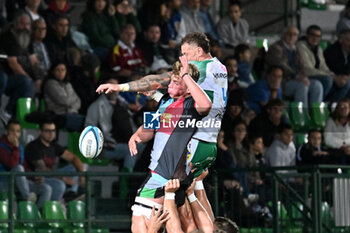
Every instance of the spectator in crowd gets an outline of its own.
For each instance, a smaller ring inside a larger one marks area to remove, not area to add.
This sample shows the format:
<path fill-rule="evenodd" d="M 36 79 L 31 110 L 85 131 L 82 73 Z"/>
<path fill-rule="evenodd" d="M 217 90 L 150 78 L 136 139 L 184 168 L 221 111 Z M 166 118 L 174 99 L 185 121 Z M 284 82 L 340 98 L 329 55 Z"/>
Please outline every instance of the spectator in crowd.
<path fill-rule="evenodd" d="M 200 9 L 199 13 L 201 17 L 204 24 L 205 32 L 206 33 L 210 34 L 215 40 L 219 40 L 219 38 L 216 32 L 214 23 L 210 12 L 210 8 L 213 2 L 213 0 L 200 0 Z"/>
<path fill-rule="evenodd" d="M 239 44 L 246 43 L 248 42 L 248 38 L 249 26 L 248 22 L 244 19 L 241 18 L 242 13 L 241 6 L 241 1 L 231 1 L 228 7 L 228 15 L 224 17 L 218 22 L 217 27 L 217 32 L 220 38 L 226 47 L 234 48 Z"/>
<path fill-rule="evenodd" d="M 325 60 L 327 64 L 331 71 L 340 76 L 345 76 L 347 80 L 350 78 L 350 29 L 343 29 L 338 35 L 338 40 L 334 43 L 328 47 L 324 53 Z"/>
<path fill-rule="evenodd" d="M 222 49 L 218 40 L 215 40 L 210 34 L 206 33 L 206 35 L 209 40 L 210 50 L 210 55 L 211 53 L 212 57 L 216 57 L 221 63 L 227 55 L 226 54 Z"/>
<path fill-rule="evenodd" d="M 160 40 L 161 32 L 160 28 L 158 25 L 152 24 L 154 25 L 150 25 L 144 33 L 144 36 L 142 40 L 140 40 L 139 44 L 139 48 L 140 48 L 145 59 L 152 72 L 153 72 L 159 69 L 154 68 L 160 63 L 160 62 L 164 64 L 164 68 L 168 69 L 172 67 L 166 62 L 168 61 L 164 60 L 167 58 L 166 51 L 161 46 L 159 40 Z"/>
<path fill-rule="evenodd" d="M 238 71 L 237 73 L 238 69 L 237 59 L 233 56 L 229 56 L 225 58 L 224 62 L 223 62 L 227 69 L 228 79 L 228 91 L 234 90 L 234 89 L 238 88 L 237 81 L 238 83 L 239 78 Z"/>
<path fill-rule="evenodd" d="M 265 166 L 265 161 L 264 150 L 263 137 L 260 135 L 257 134 L 253 134 L 249 136 L 249 143 L 250 153 L 254 156 L 257 166 L 261 167 L 264 166 Z M 262 180 L 264 176 L 264 172 L 259 172 L 259 175 Z"/>
<path fill-rule="evenodd" d="M 331 72 L 328 67 L 325 61 L 322 50 L 318 45 L 321 39 L 322 35 L 322 31 L 320 27 L 316 25 L 310 25 L 307 30 L 306 40 L 299 41 L 296 46 L 297 68 L 298 72 L 312 79 L 319 80 L 322 84 L 324 97 L 331 102 L 337 102 L 346 95 L 349 90 L 350 86 L 350 81 L 344 76 L 338 76 Z"/>
<path fill-rule="evenodd" d="M 342 158 L 342 163 L 349 163 L 347 157 L 350 156 L 350 125 L 349 121 L 350 109 L 350 105 L 349 100 L 345 99 L 341 99 L 338 103 L 334 111 L 331 116 L 327 121 L 326 125 L 324 129 L 324 137 L 325 145 L 330 148 L 333 149 L 332 152 L 340 154 Z"/>
<path fill-rule="evenodd" d="M 171 49 L 175 49 L 177 45 L 176 39 L 178 35 L 178 31 L 180 26 L 182 15 L 181 17 L 180 9 L 182 4 L 182 0 L 169 0 L 167 3 L 168 10 L 170 15 L 170 17 L 166 24 L 162 27 L 161 28 L 161 42 L 164 46 L 168 46 L 170 50 Z"/>
<path fill-rule="evenodd" d="M 204 22 L 199 12 L 200 6 L 200 0 L 185 0 L 184 3 L 180 9 L 181 19 L 180 25 L 179 27 L 177 39 L 177 43 L 181 42 L 182 38 L 183 38 L 188 34 L 194 32 L 201 32 L 205 33 L 205 27 Z"/>
<path fill-rule="evenodd" d="M 38 12 L 39 7 L 41 2 L 41 0 L 27 0 L 26 2 L 26 6 L 24 8 L 26 12 L 30 15 L 31 21 L 32 22 L 39 19 L 41 17 Z"/>
<path fill-rule="evenodd" d="M 69 18 L 69 14 L 72 9 L 71 9 L 69 4 L 69 0 L 50 0 L 50 1 L 49 5 L 47 9 L 40 12 L 39 12 L 44 18 L 47 24 L 48 28 L 48 35 L 54 33 L 55 29 L 54 29 L 56 22 L 56 18 L 60 16 L 61 15 L 66 15 L 68 20 Z"/>
<path fill-rule="evenodd" d="M 283 94 L 288 97 L 292 97 L 293 101 L 302 102 L 307 107 L 309 103 L 318 102 L 323 102 L 323 89 L 322 85 L 320 81 L 316 79 L 310 79 L 306 76 L 300 73 L 297 73 L 296 64 L 296 47 L 295 45 L 298 39 L 299 31 L 295 26 L 288 26 L 284 31 L 280 40 L 271 45 L 267 53 L 266 58 L 266 63 L 267 67 L 273 65 L 277 65 L 283 68 Z"/>
<path fill-rule="evenodd" d="M 81 106 L 79 110 L 79 114 L 86 115 L 87 110 L 90 105 L 96 98 L 96 90 L 98 83 L 98 73 L 100 69 L 100 60 L 95 56 L 83 56 L 81 61 L 82 63 L 80 68 L 74 69 L 73 74 L 71 77 L 71 83 L 76 93 L 81 101 Z"/>
<path fill-rule="evenodd" d="M 135 28 L 137 34 L 141 33 L 141 25 L 135 13 L 136 13 L 134 8 L 132 4 L 128 1 L 130 0 L 115 0 L 114 3 L 116 10 L 115 16 L 118 22 L 119 28 L 120 28 L 127 24 L 132 24 Z"/>
<path fill-rule="evenodd" d="M 46 77 L 51 66 L 51 63 L 48 50 L 46 46 L 43 41 L 46 36 L 47 26 L 44 19 L 43 18 L 39 18 L 32 23 L 33 29 L 32 36 L 32 40 L 31 44 L 29 48 L 36 56 L 38 60 L 38 69 L 35 70 L 36 74 L 36 77 L 41 87 L 42 80 Z"/>
<path fill-rule="evenodd" d="M 279 66 L 270 66 L 266 73 L 267 77 L 264 79 L 258 81 L 250 86 L 246 89 L 247 97 L 247 104 L 250 109 L 254 111 L 257 115 L 261 113 L 261 108 L 266 105 L 269 100 L 279 98 L 277 99 L 282 99 L 282 90 L 281 85 L 283 74 L 283 69 Z"/>
<path fill-rule="evenodd" d="M 331 157 L 329 153 L 322 145 L 322 135 L 321 131 L 316 129 L 313 129 L 308 132 L 308 142 L 303 144 L 298 148 L 297 155 L 297 164 L 300 165 L 326 164 L 331 164 L 333 163 L 337 165 L 338 161 Z"/>
<path fill-rule="evenodd" d="M 0 171 L 24 172 L 24 150 L 23 146 L 19 143 L 21 132 L 21 127 L 19 121 L 11 119 L 6 127 L 5 133 L 0 139 Z M 46 200 L 50 200 L 51 196 L 51 189 L 47 184 L 39 183 L 29 182 L 25 176 L 15 176 L 15 183 L 17 188 L 20 192 L 23 199 L 29 201 L 36 202 L 37 198 L 39 195 L 38 203 L 38 207 L 41 208 Z M 7 190 L 7 182 L 3 179 L 8 177 L 1 177 L 0 184 L 2 191 Z"/>
<path fill-rule="evenodd" d="M 270 99 L 266 106 L 266 111 L 259 115 L 254 119 L 253 119 L 249 125 L 248 131 L 250 136 L 257 135 L 263 135 L 263 140 L 264 146 L 269 147 L 274 140 L 275 136 L 278 132 L 279 127 L 283 124 L 289 123 L 287 117 L 282 113 L 284 106 L 283 100 L 277 99 Z"/>
<path fill-rule="evenodd" d="M 110 60 L 109 59 L 111 69 L 116 73 L 119 77 L 130 78 L 133 70 L 138 67 L 146 68 L 146 62 L 140 49 L 135 45 L 136 33 L 134 26 L 129 23 L 122 28 L 121 32 L 120 39 L 117 44 L 113 47 L 111 55 Z"/>
<path fill-rule="evenodd" d="M 123 166 L 120 171 L 125 172 L 132 172 L 136 162 L 137 156 L 131 156 L 128 145 L 129 140 L 136 128 L 133 123 L 130 113 L 128 110 L 128 105 L 122 97 L 117 93 L 110 93 L 106 95 L 104 94 L 99 96 L 97 100 L 92 103 L 88 109 L 85 122 L 85 126 L 91 125 L 95 125 L 100 128 L 104 136 L 104 149 L 101 156 L 115 160 L 123 160 Z M 121 182 L 120 193 L 122 197 L 126 197 L 128 190 L 127 192 L 126 180 L 122 178 Z M 141 154 L 143 149 L 143 144 L 138 144 L 137 146 L 139 154 Z M 119 84 L 115 79 L 110 79 L 106 81 L 108 83 Z"/>
<path fill-rule="evenodd" d="M 255 81 L 251 73 L 251 64 L 250 66 L 251 54 L 250 48 L 248 45 L 244 44 L 240 44 L 236 46 L 235 51 L 235 55 L 234 55 L 236 59 L 238 64 L 238 68 L 237 72 L 239 77 L 239 81 L 238 79 L 237 82 L 238 87 L 242 88 L 246 88 L 255 82 Z"/>
<path fill-rule="evenodd" d="M 49 121 L 45 121 L 40 124 L 39 137 L 33 141 L 28 144 L 25 149 L 26 171 L 54 171 L 57 165 L 58 158 L 65 160 L 69 163 L 73 164 L 76 169 L 76 171 L 83 172 L 83 165 L 79 158 L 75 155 L 58 144 L 55 139 L 56 135 L 56 128 L 54 123 Z M 41 183 L 46 184 L 50 186 L 52 191 L 51 200 L 58 201 L 62 201 L 63 196 L 66 189 L 66 185 L 65 182 L 72 184 L 71 181 L 71 177 L 54 178 L 52 177 L 35 177 L 35 183 L 39 184 Z M 80 175 L 79 180 L 79 184 L 84 187 L 85 181 L 85 177 Z"/>
<path fill-rule="evenodd" d="M 48 76 L 43 84 L 43 94 L 46 105 L 48 111 L 51 111 L 57 115 L 65 116 L 66 120 L 65 128 L 70 131 L 79 131 L 82 129 L 84 122 L 84 116 L 79 114 L 78 114 L 81 104 L 80 99 L 74 90 L 70 82 L 70 78 L 67 72 L 67 68 L 65 64 L 61 62 L 52 66 L 52 68 Z"/>
<path fill-rule="evenodd" d="M 156 24 L 162 27 L 162 26 L 166 17 L 170 17 L 170 13 L 165 0 L 145 0 L 142 5 L 138 12 L 137 16 L 139 21 L 141 25 L 141 30 L 144 31 L 148 28 L 149 25 Z M 169 16 L 166 15 L 169 14 Z"/>
<path fill-rule="evenodd" d="M 293 141 L 293 131 L 290 125 L 286 124 L 282 124 L 279 128 L 278 137 L 274 140 L 270 147 L 268 147 L 265 153 L 266 157 L 266 164 L 273 167 L 278 166 L 295 166 L 296 158 L 296 150 Z M 285 173 L 285 171 L 280 171 L 281 173 Z"/>
<path fill-rule="evenodd" d="M 336 31 L 338 35 L 343 29 L 350 29 L 350 1 L 348 1 L 345 6 L 345 8 L 344 10 L 340 12 L 338 21 L 336 27 Z"/>
<path fill-rule="evenodd" d="M 90 45 L 91 45 L 95 53 L 102 61 L 106 59 L 108 55 L 110 50 L 116 42 L 116 39 L 120 30 L 117 20 L 114 16 L 115 14 L 115 7 L 108 4 L 107 0 L 88 0 L 87 3 L 87 10 L 83 13 L 82 18 L 81 30 L 88 36 Z"/>
<path fill-rule="evenodd" d="M 69 30 L 70 26 L 68 17 L 65 15 L 58 15 L 55 22 L 53 25 L 53 33 L 48 33 L 44 41 L 47 47 L 49 54 L 50 60 L 52 64 L 56 64 L 59 62 L 63 62 L 68 66 L 69 70 L 72 70 L 72 67 L 77 64 L 80 57 L 80 53 L 72 39 Z"/>
<path fill-rule="evenodd" d="M 1 50 L 8 56 L 8 59 L 3 62 L 4 69 L 4 73 L 2 73 L 1 78 L 2 88 L 0 88 L 2 92 L 10 95 L 10 100 L 6 108 L 6 119 L 8 120 L 14 113 L 18 97 L 30 97 L 34 96 L 35 88 L 34 78 L 32 74 L 32 67 L 37 64 L 35 55 L 29 53 L 28 48 L 29 47 L 31 35 L 30 36 L 31 24 L 29 15 L 23 11 L 19 11 L 16 15 L 13 22 L 9 26 L 7 30 L 3 31 L 0 37 Z"/>

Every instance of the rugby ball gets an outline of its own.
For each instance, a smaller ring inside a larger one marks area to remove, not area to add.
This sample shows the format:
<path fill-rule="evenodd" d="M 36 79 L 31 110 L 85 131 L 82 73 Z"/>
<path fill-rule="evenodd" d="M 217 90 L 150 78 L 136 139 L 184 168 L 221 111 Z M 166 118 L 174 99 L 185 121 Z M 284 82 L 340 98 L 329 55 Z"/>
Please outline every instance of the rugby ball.
<path fill-rule="evenodd" d="M 88 126 L 81 132 L 79 140 L 79 149 L 83 156 L 87 158 L 95 158 L 101 153 L 103 146 L 104 142 L 104 138 L 102 133 L 98 127 L 92 126 Z"/>

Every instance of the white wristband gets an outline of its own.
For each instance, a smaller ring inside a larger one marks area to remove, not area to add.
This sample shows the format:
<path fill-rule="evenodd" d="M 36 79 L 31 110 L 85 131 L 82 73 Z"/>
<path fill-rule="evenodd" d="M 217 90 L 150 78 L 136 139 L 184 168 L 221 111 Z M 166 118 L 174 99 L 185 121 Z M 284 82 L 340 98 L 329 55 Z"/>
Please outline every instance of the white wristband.
<path fill-rule="evenodd" d="M 175 193 L 165 193 L 165 200 L 175 200 Z"/>
<path fill-rule="evenodd" d="M 202 180 L 197 181 L 195 182 L 195 186 L 194 190 L 203 190 L 204 188 L 204 186 Z"/>
<path fill-rule="evenodd" d="M 129 84 L 125 83 L 123 84 L 119 84 L 119 87 L 121 92 L 125 92 L 129 91 L 130 87 Z"/>
<path fill-rule="evenodd" d="M 188 199 L 190 203 L 191 203 L 197 200 L 197 199 L 194 193 L 192 193 L 192 194 L 188 196 Z"/>

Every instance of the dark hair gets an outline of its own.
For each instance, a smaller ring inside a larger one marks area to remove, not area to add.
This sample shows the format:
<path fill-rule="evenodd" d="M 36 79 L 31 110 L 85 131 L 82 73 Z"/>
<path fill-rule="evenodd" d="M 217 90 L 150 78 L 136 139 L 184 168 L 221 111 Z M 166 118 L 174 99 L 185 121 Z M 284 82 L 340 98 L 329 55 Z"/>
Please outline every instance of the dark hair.
<path fill-rule="evenodd" d="M 321 130 L 317 129 L 310 129 L 308 132 L 308 136 L 309 138 L 311 134 L 314 133 L 318 133 L 322 134 Z"/>
<path fill-rule="evenodd" d="M 11 118 L 8 122 L 6 126 L 6 129 L 9 129 L 10 125 L 13 124 L 20 125 L 20 123 L 17 119 L 13 117 L 14 118 Z"/>
<path fill-rule="evenodd" d="M 96 12 L 95 5 L 96 0 L 88 0 L 87 2 L 86 9 L 93 12 Z M 109 6 L 110 5 L 108 0 L 104 0 L 106 3 L 106 5 L 104 9 L 103 10 L 104 13 L 108 14 L 108 10 Z"/>
<path fill-rule="evenodd" d="M 54 70 L 58 67 L 56 66 L 63 65 L 64 65 L 66 69 L 66 77 L 62 80 L 65 84 L 66 83 L 70 81 L 70 77 L 68 71 L 68 67 L 66 63 L 62 61 L 62 62 L 60 61 L 52 65 L 50 69 L 49 78 L 53 78 L 56 79 L 55 75 L 54 74 Z"/>
<path fill-rule="evenodd" d="M 44 126 L 44 125 L 49 124 L 54 124 L 56 126 L 55 122 L 53 120 L 49 119 L 47 119 L 43 120 L 41 123 L 40 121 L 39 128 L 41 130 L 43 130 Z"/>
<path fill-rule="evenodd" d="M 286 130 L 293 130 L 290 124 L 284 123 L 282 123 L 278 128 L 278 133 L 280 134 L 284 132 Z"/>
<path fill-rule="evenodd" d="M 340 116 L 338 112 L 339 112 L 340 104 L 343 103 L 347 103 L 350 107 L 350 100 L 346 98 L 342 98 L 344 99 L 339 100 L 335 109 L 331 114 L 331 116 L 334 121 L 339 120 Z M 350 121 L 350 113 L 348 117 L 349 119 Z"/>
<path fill-rule="evenodd" d="M 263 138 L 263 136 L 259 134 L 253 134 L 248 136 L 248 141 L 250 145 L 255 143 L 257 139 L 262 138 Z"/>
<path fill-rule="evenodd" d="M 281 66 L 277 65 L 272 65 L 270 66 L 269 66 L 266 72 L 267 75 L 271 74 L 273 72 L 278 69 L 282 70 L 283 73 L 283 68 Z"/>
<path fill-rule="evenodd" d="M 240 44 L 236 46 L 235 49 L 234 56 L 238 61 L 239 59 L 240 54 L 242 54 L 248 50 L 250 50 L 250 47 L 246 44 Z"/>
<path fill-rule="evenodd" d="M 214 232 L 223 233 L 238 233 L 239 231 L 239 229 L 235 222 L 234 222 L 228 218 L 218 216 L 220 217 L 216 217 L 214 223 L 216 227 L 217 230 Z"/>
<path fill-rule="evenodd" d="M 129 23 L 128 23 L 124 25 L 123 25 L 120 31 L 120 34 L 122 34 L 126 29 L 131 28 L 133 28 L 136 32 L 136 29 L 134 25 Z"/>
<path fill-rule="evenodd" d="M 46 22 L 44 18 L 43 17 L 39 17 L 39 18 L 33 21 L 32 24 L 32 29 L 34 29 L 38 26 L 35 25 L 40 22 L 44 22 L 46 25 Z"/>
<path fill-rule="evenodd" d="M 322 29 L 317 25 L 310 25 L 307 29 L 306 34 L 310 34 L 311 32 L 315 30 L 316 31 L 321 31 L 322 33 Z"/>
<path fill-rule="evenodd" d="M 269 100 L 267 104 L 266 105 L 266 109 L 268 109 L 275 106 L 284 106 L 284 102 L 280 99 L 274 98 L 276 99 L 273 99 Z"/>
<path fill-rule="evenodd" d="M 186 43 L 190 44 L 194 44 L 201 48 L 202 48 L 205 53 L 209 53 L 210 51 L 210 44 L 209 40 L 205 34 L 200 32 L 193 32 L 195 33 L 190 33 L 185 36 L 182 40 L 181 42 L 181 46 Z"/>
<path fill-rule="evenodd" d="M 223 64 L 226 65 L 228 64 L 226 63 L 230 60 L 236 60 L 236 61 L 238 60 L 234 57 L 236 56 L 231 55 L 229 56 L 228 56 L 224 59 Z"/>
<path fill-rule="evenodd" d="M 241 9 L 242 9 L 242 5 L 241 1 L 237 0 L 231 0 L 228 7 L 230 8 L 232 6 L 236 5 Z"/>

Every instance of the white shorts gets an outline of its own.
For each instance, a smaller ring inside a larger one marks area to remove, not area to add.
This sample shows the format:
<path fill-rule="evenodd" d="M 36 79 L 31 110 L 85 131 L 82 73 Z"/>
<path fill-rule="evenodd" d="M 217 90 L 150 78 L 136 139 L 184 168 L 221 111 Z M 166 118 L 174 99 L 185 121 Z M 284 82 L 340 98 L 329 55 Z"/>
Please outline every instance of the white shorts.
<path fill-rule="evenodd" d="M 132 212 L 133 211 L 132 215 L 135 216 L 145 216 L 149 219 L 150 219 L 152 211 L 153 206 L 154 206 L 156 211 L 162 209 L 162 205 L 155 202 L 149 199 L 142 197 L 136 197 L 135 199 L 135 203 L 131 208 Z"/>

